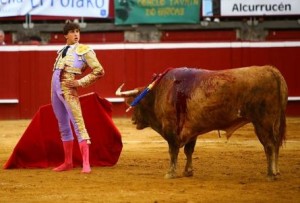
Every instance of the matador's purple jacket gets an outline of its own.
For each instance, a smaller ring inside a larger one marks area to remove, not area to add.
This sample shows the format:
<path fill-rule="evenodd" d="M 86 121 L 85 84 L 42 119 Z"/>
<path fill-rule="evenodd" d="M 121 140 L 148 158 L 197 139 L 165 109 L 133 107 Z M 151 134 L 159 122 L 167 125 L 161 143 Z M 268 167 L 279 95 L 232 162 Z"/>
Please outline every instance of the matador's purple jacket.
<path fill-rule="evenodd" d="M 68 80 L 74 80 L 76 75 L 82 74 L 86 69 L 88 67 L 92 68 L 92 72 L 78 80 L 80 86 L 85 87 L 91 84 L 104 75 L 104 70 L 97 58 L 95 53 L 89 46 L 77 43 L 70 46 L 67 52 L 65 57 L 62 57 L 62 53 L 64 48 L 58 51 L 58 55 L 55 62 L 53 72 L 51 90 L 51 100 L 54 112 L 57 119 L 61 135 L 62 141 L 69 141 L 74 139 L 70 125 L 70 121 L 72 122 L 78 141 L 86 140 L 90 143 L 90 138 L 85 127 L 80 104 L 77 91 L 77 88 L 69 88 L 64 85 L 64 82 Z"/>

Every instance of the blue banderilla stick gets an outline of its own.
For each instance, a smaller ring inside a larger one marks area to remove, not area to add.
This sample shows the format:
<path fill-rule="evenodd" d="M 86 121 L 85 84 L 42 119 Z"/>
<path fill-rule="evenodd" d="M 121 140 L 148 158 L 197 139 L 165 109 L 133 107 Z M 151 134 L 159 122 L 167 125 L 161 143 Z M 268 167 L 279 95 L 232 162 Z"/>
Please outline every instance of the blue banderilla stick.
<path fill-rule="evenodd" d="M 143 99 L 154 86 L 155 84 L 158 80 L 157 78 L 156 80 L 155 80 L 144 89 L 134 100 L 130 105 L 129 108 L 126 109 L 126 112 L 129 112 L 131 109 L 132 108 L 137 105 L 140 101 L 142 99 Z"/>

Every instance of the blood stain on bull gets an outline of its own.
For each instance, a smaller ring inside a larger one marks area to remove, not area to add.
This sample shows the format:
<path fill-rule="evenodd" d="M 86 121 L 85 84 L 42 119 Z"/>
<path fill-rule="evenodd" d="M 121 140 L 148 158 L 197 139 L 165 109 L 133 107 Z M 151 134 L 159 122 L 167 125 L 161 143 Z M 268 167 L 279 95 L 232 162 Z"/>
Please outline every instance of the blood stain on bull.
<path fill-rule="evenodd" d="M 179 134 L 185 122 L 187 110 L 187 100 L 190 99 L 191 91 L 193 88 L 195 77 L 194 69 L 187 69 L 187 68 L 182 71 L 175 71 L 174 76 L 175 74 L 174 81 L 174 87 L 172 93 L 174 100 L 174 105 L 176 109 L 177 127 L 177 134 Z"/>

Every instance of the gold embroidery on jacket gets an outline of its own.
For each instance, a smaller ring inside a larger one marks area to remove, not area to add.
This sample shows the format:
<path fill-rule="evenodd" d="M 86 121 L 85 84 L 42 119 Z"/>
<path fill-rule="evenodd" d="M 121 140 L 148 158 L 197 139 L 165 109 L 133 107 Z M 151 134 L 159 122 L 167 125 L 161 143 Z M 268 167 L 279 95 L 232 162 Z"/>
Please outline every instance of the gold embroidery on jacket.
<path fill-rule="evenodd" d="M 81 55 L 85 54 L 91 50 L 91 49 L 88 45 L 80 44 L 76 47 L 76 54 Z"/>

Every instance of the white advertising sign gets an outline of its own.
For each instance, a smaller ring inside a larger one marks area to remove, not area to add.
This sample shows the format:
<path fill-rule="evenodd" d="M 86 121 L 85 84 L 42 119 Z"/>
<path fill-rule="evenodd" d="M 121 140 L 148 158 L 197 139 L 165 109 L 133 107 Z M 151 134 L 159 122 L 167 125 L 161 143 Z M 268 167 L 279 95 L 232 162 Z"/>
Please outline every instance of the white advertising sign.
<path fill-rule="evenodd" d="M 300 15 L 300 0 L 221 0 L 221 16 L 253 16 L 274 15 Z"/>
<path fill-rule="evenodd" d="M 9 0 L 0 0 L 0 17 L 17 16 L 23 16 L 27 14 L 33 15 L 56 16 L 63 16 L 84 17 L 107 18 L 109 13 L 109 0 L 13 0 L 15 1 Z"/>
<path fill-rule="evenodd" d="M 28 11 L 27 5 L 22 1 L 3 1 L 1 0 L 0 3 L 0 17 L 18 16 L 26 15 L 26 14 Z"/>

